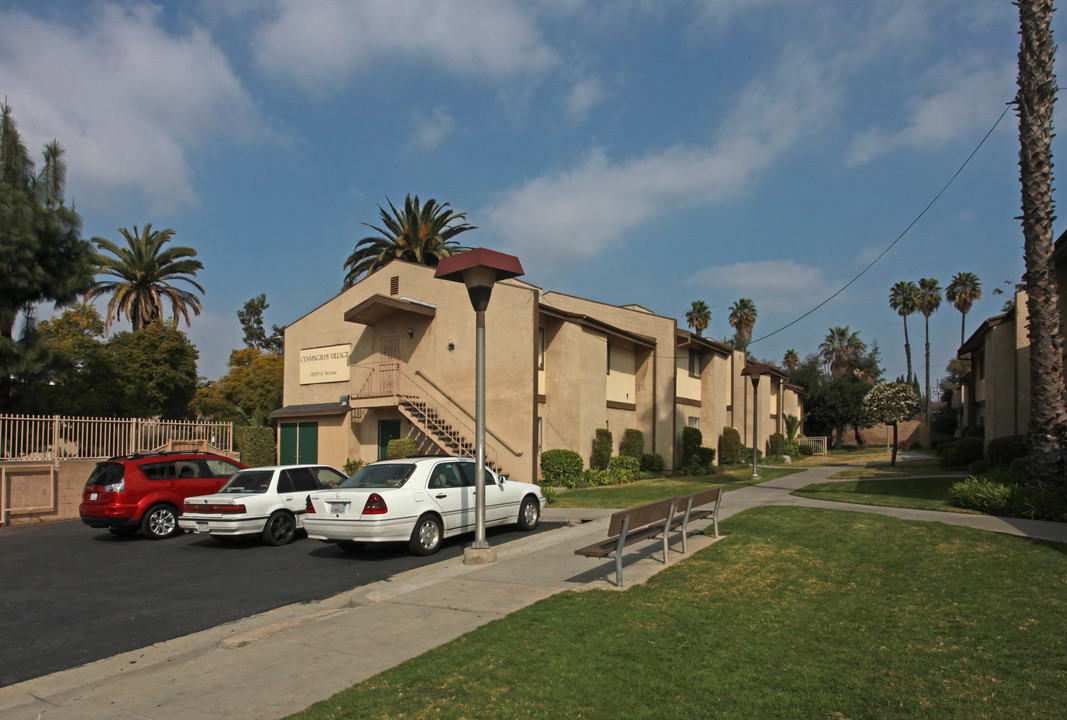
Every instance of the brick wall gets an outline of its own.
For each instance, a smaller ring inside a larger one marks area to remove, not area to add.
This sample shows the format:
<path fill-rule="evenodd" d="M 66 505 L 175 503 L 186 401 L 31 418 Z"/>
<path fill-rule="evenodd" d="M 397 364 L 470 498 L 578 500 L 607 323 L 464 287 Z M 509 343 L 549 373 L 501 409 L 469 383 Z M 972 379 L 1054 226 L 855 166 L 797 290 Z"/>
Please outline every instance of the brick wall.
<path fill-rule="evenodd" d="M 78 508 L 85 482 L 96 464 L 96 460 L 77 460 L 52 463 L 28 463 L 22 462 L 2 463 L 7 481 L 7 493 L 4 504 L 8 509 L 7 518 L 1 518 L 11 525 L 26 524 L 78 518 Z"/>
<path fill-rule="evenodd" d="M 912 420 L 898 424 L 898 442 L 900 448 L 907 449 L 921 447 L 923 443 L 921 431 L 922 422 L 918 420 Z M 860 429 L 860 433 L 866 445 L 880 445 L 885 446 L 887 437 L 892 444 L 892 428 L 889 426 L 887 436 L 887 426 L 882 423 L 871 428 Z M 846 443 L 854 442 L 854 434 L 850 431 L 846 431 Z"/>

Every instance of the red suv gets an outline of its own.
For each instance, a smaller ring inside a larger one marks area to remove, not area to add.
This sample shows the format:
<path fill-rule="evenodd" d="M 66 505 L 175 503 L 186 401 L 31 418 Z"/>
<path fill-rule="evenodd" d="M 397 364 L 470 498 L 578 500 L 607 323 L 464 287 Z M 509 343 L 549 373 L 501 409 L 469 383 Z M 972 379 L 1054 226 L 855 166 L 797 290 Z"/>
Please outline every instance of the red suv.
<path fill-rule="evenodd" d="M 104 528 L 117 535 L 131 535 L 141 528 L 150 539 L 161 539 L 182 533 L 177 521 L 185 498 L 214 493 L 235 473 L 246 466 L 217 454 L 201 452 L 161 452 L 115 457 L 98 464 L 86 483 L 79 511 L 82 521 L 91 527 Z"/>

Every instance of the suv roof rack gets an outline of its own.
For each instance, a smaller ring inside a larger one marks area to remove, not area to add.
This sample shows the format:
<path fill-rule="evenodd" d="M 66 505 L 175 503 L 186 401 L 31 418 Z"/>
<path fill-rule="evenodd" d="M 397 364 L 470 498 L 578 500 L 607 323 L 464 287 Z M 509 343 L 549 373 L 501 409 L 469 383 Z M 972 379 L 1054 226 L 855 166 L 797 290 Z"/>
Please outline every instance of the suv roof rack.
<path fill-rule="evenodd" d="M 156 452 L 146 451 L 132 453 L 128 455 L 121 455 L 108 458 L 108 461 L 125 460 L 136 460 L 148 457 L 163 457 L 177 455 L 216 455 L 216 453 L 199 450 L 183 450 L 181 451 L 160 451 Z"/>

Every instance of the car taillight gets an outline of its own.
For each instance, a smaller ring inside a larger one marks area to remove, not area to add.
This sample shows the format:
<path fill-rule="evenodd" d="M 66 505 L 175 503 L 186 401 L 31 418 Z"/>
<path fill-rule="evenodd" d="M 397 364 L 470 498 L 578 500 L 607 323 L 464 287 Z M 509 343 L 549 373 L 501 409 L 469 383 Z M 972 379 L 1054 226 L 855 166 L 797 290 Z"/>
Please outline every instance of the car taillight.
<path fill-rule="evenodd" d="M 232 505 L 222 504 L 193 504 L 185 503 L 183 513 L 202 513 L 225 514 L 243 514 L 247 512 L 245 505 L 241 504 Z"/>
<path fill-rule="evenodd" d="M 367 500 L 363 510 L 363 514 L 384 514 L 388 512 L 387 506 L 383 497 L 376 493 L 372 493 Z"/>
<path fill-rule="evenodd" d="M 305 514 L 316 514 L 310 495 L 309 494 L 306 498 Z"/>

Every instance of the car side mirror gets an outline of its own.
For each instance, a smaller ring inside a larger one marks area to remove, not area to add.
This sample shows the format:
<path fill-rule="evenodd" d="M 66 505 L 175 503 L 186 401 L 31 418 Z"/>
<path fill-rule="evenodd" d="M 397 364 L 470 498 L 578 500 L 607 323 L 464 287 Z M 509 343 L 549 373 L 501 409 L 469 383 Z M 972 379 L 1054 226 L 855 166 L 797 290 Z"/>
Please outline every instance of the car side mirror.
<path fill-rule="evenodd" d="M 499 475 L 498 477 L 500 484 L 504 484 L 507 479 L 507 476 Z"/>

